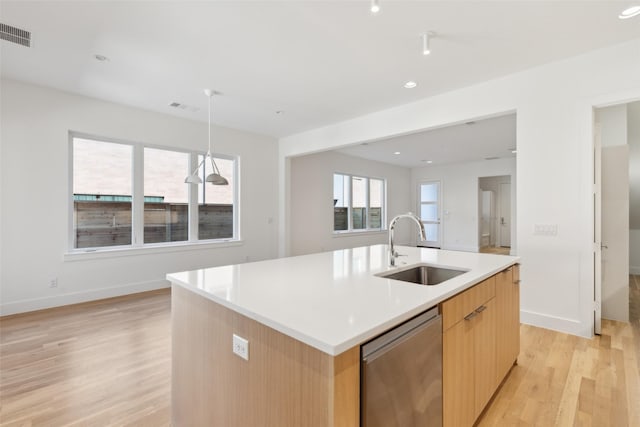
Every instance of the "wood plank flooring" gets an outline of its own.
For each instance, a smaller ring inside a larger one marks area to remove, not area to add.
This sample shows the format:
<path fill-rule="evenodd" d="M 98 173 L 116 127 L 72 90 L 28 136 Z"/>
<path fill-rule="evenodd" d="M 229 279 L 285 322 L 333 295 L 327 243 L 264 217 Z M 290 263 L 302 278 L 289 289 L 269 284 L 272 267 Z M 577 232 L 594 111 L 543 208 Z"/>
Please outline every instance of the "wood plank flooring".
<path fill-rule="evenodd" d="M 0 319 L 0 426 L 169 426 L 170 419 L 170 293 L 165 290 L 4 318 Z M 603 335 L 590 340 L 525 325 L 521 326 L 521 353 L 519 359 L 479 422 L 478 426 L 549 426 L 640 427 L 640 321 L 638 314 L 640 303 L 640 277 L 632 277 L 630 281 L 637 303 L 631 324 L 603 321 Z"/>
<path fill-rule="evenodd" d="M 0 319 L 0 426 L 167 426 L 170 422 L 170 291 L 165 290 L 8 317 Z"/>
<path fill-rule="evenodd" d="M 480 253 L 487 253 L 494 254 L 509 255 L 510 253 L 510 248 L 508 247 L 492 246 L 484 246 L 486 247 L 481 247 L 479 250 Z"/>

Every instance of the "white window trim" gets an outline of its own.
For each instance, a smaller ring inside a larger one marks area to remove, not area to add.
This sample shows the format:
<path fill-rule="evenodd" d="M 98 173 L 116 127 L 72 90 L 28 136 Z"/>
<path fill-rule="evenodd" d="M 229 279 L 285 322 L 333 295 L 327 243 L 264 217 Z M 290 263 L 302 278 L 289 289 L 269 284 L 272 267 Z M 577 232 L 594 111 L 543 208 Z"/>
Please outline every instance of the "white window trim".
<path fill-rule="evenodd" d="M 137 255 L 143 255 L 163 253 L 176 253 L 197 250 L 201 250 L 240 246 L 244 244 L 243 240 L 220 239 L 218 240 L 209 240 L 197 242 L 172 242 L 149 244 L 141 247 L 123 246 L 113 246 L 101 248 L 89 249 L 78 249 L 73 251 L 67 252 L 63 255 L 63 261 L 67 262 L 72 261 L 76 261 L 113 258 Z"/>
<path fill-rule="evenodd" d="M 371 235 L 375 234 L 386 233 L 387 229 L 386 219 L 387 217 L 387 182 L 386 178 L 373 176 L 368 176 L 364 174 L 359 174 L 347 173 L 335 171 L 332 175 L 332 184 L 335 175 L 341 175 L 349 178 L 348 181 L 349 197 L 347 221 L 348 226 L 348 230 L 335 230 L 335 219 L 332 222 L 332 231 L 333 237 L 343 237 L 357 235 Z M 370 179 L 382 181 L 382 193 L 381 201 L 382 205 L 381 220 L 381 228 L 353 229 L 352 218 L 353 200 L 352 177 L 362 178 L 366 180 L 366 216 L 367 226 L 369 226 L 370 200 Z"/>
<path fill-rule="evenodd" d="M 240 156 L 212 153 L 215 158 L 231 160 L 235 162 L 233 181 L 235 183 L 232 196 L 233 210 L 233 237 L 221 239 L 198 239 L 198 217 L 197 213 L 198 195 L 197 186 L 189 185 L 188 193 L 189 209 L 189 229 L 188 240 L 177 242 L 143 243 L 144 229 L 144 148 L 150 148 L 190 154 L 189 171 L 197 160 L 197 156 L 207 154 L 204 152 L 132 141 L 127 141 L 75 131 L 69 131 L 68 154 L 68 237 L 67 250 L 64 254 L 64 261 L 73 261 L 79 259 L 91 259 L 153 253 L 174 252 L 241 245 L 243 242 L 240 235 L 240 164 Z M 77 138 L 132 146 L 132 245 L 95 247 L 87 248 L 75 248 L 73 189 L 73 141 Z"/>

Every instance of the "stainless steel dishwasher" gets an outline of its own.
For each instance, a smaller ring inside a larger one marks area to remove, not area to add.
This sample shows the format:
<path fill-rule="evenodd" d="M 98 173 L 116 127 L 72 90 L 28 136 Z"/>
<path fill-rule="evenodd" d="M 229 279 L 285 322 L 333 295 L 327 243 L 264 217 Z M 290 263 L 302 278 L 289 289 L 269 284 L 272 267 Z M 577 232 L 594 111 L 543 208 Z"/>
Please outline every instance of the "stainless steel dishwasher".
<path fill-rule="evenodd" d="M 418 427 L 442 426 L 442 320 L 437 307 L 417 316 L 362 346 L 361 378 L 361 427 Z"/>

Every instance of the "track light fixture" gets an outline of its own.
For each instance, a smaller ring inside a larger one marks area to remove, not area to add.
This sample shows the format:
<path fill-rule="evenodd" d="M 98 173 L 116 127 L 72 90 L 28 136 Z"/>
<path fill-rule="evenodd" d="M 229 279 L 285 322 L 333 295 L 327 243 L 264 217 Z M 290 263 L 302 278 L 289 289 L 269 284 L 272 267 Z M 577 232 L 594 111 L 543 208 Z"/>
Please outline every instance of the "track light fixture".
<path fill-rule="evenodd" d="M 427 31 L 421 35 L 422 41 L 422 54 L 426 56 L 430 54 L 431 53 L 430 42 L 432 38 L 436 35 L 435 33 L 431 31 Z"/>
<path fill-rule="evenodd" d="M 370 9 L 371 13 L 376 14 L 380 11 L 380 1 L 378 0 L 371 0 L 371 4 Z"/>
<path fill-rule="evenodd" d="M 618 19 L 627 19 L 640 15 L 640 5 L 632 5 L 627 8 L 620 13 L 618 17 L 620 18 Z"/>

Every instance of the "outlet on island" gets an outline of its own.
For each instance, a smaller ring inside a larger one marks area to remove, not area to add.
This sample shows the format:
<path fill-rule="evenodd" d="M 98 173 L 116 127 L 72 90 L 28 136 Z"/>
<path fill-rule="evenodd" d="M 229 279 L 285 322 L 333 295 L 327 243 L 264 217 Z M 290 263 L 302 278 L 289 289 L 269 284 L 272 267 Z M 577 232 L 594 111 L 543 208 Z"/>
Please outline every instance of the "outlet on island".
<path fill-rule="evenodd" d="M 246 360 L 249 360 L 249 341 L 237 335 L 233 334 L 233 353 Z"/>

